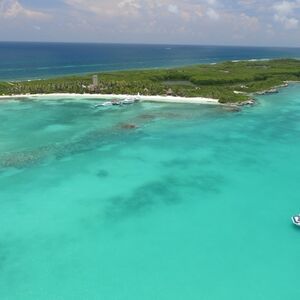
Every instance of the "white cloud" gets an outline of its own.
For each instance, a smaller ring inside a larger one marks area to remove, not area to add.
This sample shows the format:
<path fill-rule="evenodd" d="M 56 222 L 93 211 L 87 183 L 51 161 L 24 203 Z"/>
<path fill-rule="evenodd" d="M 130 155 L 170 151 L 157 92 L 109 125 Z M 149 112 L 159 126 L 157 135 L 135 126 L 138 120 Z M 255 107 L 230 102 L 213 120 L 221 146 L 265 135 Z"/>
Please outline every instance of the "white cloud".
<path fill-rule="evenodd" d="M 24 17 L 30 19 L 46 19 L 50 17 L 48 14 L 34 10 L 31 10 L 26 8 L 22 6 L 18 0 L 0 0 L 0 16 L 2 16 L 7 19 L 19 17 Z"/>
<path fill-rule="evenodd" d="M 275 15 L 274 17 L 275 21 L 279 22 L 284 25 L 285 28 L 288 29 L 294 29 L 298 28 L 299 20 L 298 20 L 295 18 L 291 17 L 291 18 L 284 16 L 279 15 Z"/>
<path fill-rule="evenodd" d="M 97 16 L 100 16 L 104 18 L 109 18 L 121 16 L 137 16 L 139 13 L 139 11 L 142 7 L 140 0 L 122 0 L 124 1 L 116 0 L 105 1 L 89 0 L 64 0 L 65 3 L 70 6 L 71 9 L 83 12 L 87 12 Z"/>
<path fill-rule="evenodd" d="M 262 45 L 269 32 L 275 32 L 279 34 L 287 33 L 285 29 L 297 29 L 299 25 L 299 12 L 300 0 L 240 0 L 236 1 L 230 0 L 59 0 L 68 5 L 56 14 L 60 16 L 55 19 L 66 36 L 75 39 L 85 39 L 101 41 L 111 40 L 115 41 L 156 41 L 199 42 L 203 43 L 213 41 L 217 43 L 222 42 L 230 43 L 234 36 L 239 36 L 240 41 L 252 38 L 253 41 L 261 39 Z M 289 36 L 299 44 L 295 32 L 290 31 Z M 273 28 L 269 28 L 267 24 L 272 24 Z M 43 33 L 48 30 L 43 26 Z M 9 0 L 15 2 L 18 0 Z"/>
<path fill-rule="evenodd" d="M 219 20 L 220 16 L 218 12 L 216 12 L 213 8 L 209 8 L 206 13 L 207 16 L 211 19 L 216 21 Z"/>
<path fill-rule="evenodd" d="M 173 4 L 170 4 L 168 7 L 168 11 L 171 13 L 176 14 L 180 13 L 179 12 L 178 6 Z"/>
<path fill-rule="evenodd" d="M 299 20 L 295 18 L 290 18 L 286 19 L 285 23 L 285 27 L 288 29 L 294 29 L 298 28 L 299 22 Z"/>
<path fill-rule="evenodd" d="M 213 6 L 217 4 L 217 0 L 207 0 L 207 2 L 208 4 Z"/>
<path fill-rule="evenodd" d="M 293 12 L 293 11 L 295 7 L 295 3 L 293 2 L 284 1 L 280 3 L 276 3 L 274 6 L 274 9 L 277 13 L 279 15 L 285 16 Z"/>
<path fill-rule="evenodd" d="M 275 21 L 280 23 L 287 29 L 294 29 L 298 28 L 299 22 L 295 15 L 295 9 L 299 8 L 300 6 L 300 1 L 298 0 L 296 1 L 283 1 L 274 5 L 273 8 L 275 11 L 274 19 Z"/>
<path fill-rule="evenodd" d="M 256 0 L 239 0 L 238 4 L 239 3 L 241 5 L 249 6 L 255 4 L 256 4 Z"/>
<path fill-rule="evenodd" d="M 118 5 L 118 7 L 122 8 L 128 6 L 126 7 L 131 7 L 136 9 L 140 9 L 141 7 L 141 6 L 137 0 L 125 0 L 121 1 Z"/>

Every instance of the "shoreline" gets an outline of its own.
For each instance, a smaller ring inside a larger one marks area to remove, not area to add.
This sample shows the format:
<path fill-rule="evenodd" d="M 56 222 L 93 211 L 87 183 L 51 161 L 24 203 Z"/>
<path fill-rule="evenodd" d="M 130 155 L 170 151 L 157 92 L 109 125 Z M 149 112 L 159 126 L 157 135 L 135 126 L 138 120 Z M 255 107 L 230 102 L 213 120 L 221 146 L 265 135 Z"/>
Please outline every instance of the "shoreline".
<path fill-rule="evenodd" d="M 7 95 L 0 95 L 0 101 L 8 100 L 12 100 L 14 99 L 19 100 L 39 98 L 56 97 L 60 98 L 64 97 L 85 98 L 92 98 L 92 100 L 111 100 L 115 99 L 119 100 L 123 100 L 127 98 L 133 98 L 137 97 L 140 102 L 150 102 L 165 103 L 188 104 L 197 104 L 208 105 L 223 106 L 236 107 L 248 105 L 254 105 L 256 101 L 255 97 L 257 96 L 266 95 L 276 93 L 278 93 L 280 89 L 286 88 L 291 84 L 300 84 L 300 81 L 286 80 L 284 84 L 275 86 L 270 89 L 258 92 L 251 93 L 248 95 L 254 97 L 248 100 L 240 102 L 235 102 L 221 103 L 218 99 L 202 97 L 192 97 L 170 96 L 151 95 L 147 96 L 143 95 L 116 94 L 94 94 L 86 93 L 82 94 L 74 93 L 62 93 L 40 94 L 29 94 Z"/>
<path fill-rule="evenodd" d="M 300 60 L 290 59 L 280 59 L 282 60 L 258 61 L 229 63 L 221 63 L 216 66 L 207 65 L 167 70 L 162 69 L 140 72 L 118 72 L 108 73 L 102 76 L 98 74 L 91 76 L 78 76 L 70 78 L 65 77 L 49 80 L 22 82 L 11 84 L 3 82 L 0 85 L 0 99 L 39 99 L 64 98 L 102 100 L 123 100 L 127 98 L 135 98 L 145 102 L 178 103 L 239 106 L 255 104 L 255 96 L 277 93 L 279 88 L 287 86 L 292 82 L 299 81 Z"/>
<path fill-rule="evenodd" d="M 148 102 L 171 103 L 194 104 L 217 105 L 222 105 L 218 99 L 209 98 L 201 97 L 192 97 L 162 96 L 156 95 L 158 96 L 131 95 L 119 94 L 93 94 L 85 93 L 87 94 L 65 93 L 54 93 L 50 94 L 31 94 L 9 95 L 1 95 L 0 100 L 8 100 L 17 99 L 21 100 L 25 98 L 28 99 L 33 98 L 60 97 L 69 97 L 80 98 L 78 97 L 87 98 L 99 98 L 99 100 L 108 100 L 115 99 L 122 100 L 126 98 L 137 97 L 142 102 Z"/>

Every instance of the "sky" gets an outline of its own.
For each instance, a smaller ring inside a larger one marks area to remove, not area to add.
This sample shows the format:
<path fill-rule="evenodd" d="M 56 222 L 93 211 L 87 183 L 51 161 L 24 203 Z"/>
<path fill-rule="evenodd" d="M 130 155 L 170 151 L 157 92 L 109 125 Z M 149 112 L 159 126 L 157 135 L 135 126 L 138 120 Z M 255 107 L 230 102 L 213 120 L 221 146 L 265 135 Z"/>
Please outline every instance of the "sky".
<path fill-rule="evenodd" d="M 179 44 L 225 45 L 280 46 L 300 47 L 300 0 L 168 0 L 0 0 L 0 41 L 35 41 L 68 42 L 148 43 Z"/>

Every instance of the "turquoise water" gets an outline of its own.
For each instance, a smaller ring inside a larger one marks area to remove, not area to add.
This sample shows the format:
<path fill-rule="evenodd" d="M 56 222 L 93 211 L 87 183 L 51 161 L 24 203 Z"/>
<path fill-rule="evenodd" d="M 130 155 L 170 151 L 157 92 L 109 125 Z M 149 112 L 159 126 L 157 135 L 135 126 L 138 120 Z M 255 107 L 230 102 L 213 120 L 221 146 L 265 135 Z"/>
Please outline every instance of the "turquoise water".
<path fill-rule="evenodd" d="M 220 107 L 144 103 L 124 108 L 92 109 L 93 100 L 60 99 L 12 101 L 0 101 L 0 299 L 64 299 L 147 300 L 252 299 L 290 299 L 299 294 L 299 275 L 300 231 L 292 226 L 289 216 L 300 211 L 300 85 L 293 85 L 278 94 L 260 97 L 257 106 L 234 113 Z"/>

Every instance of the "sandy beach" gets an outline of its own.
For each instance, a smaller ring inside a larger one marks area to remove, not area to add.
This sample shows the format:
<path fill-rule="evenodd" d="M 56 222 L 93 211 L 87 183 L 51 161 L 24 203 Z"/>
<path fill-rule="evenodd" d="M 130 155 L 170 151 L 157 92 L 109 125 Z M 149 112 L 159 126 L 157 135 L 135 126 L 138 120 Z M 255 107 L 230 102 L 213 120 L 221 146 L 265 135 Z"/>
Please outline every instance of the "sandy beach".
<path fill-rule="evenodd" d="M 58 97 L 72 97 L 91 98 L 96 99 L 94 98 L 99 98 L 99 100 L 124 99 L 130 97 L 139 97 L 140 101 L 147 102 L 151 102 L 174 103 L 197 104 L 216 105 L 220 105 L 219 101 L 218 99 L 199 97 L 186 97 L 164 96 L 150 96 L 138 95 L 140 96 L 134 95 L 125 95 L 119 94 L 121 95 L 109 94 L 84 94 L 62 93 L 56 93 L 52 94 L 37 94 L 27 95 L 29 94 L 21 95 L 6 95 L 0 96 L 0 100 L 9 99 L 27 98 Z"/>

